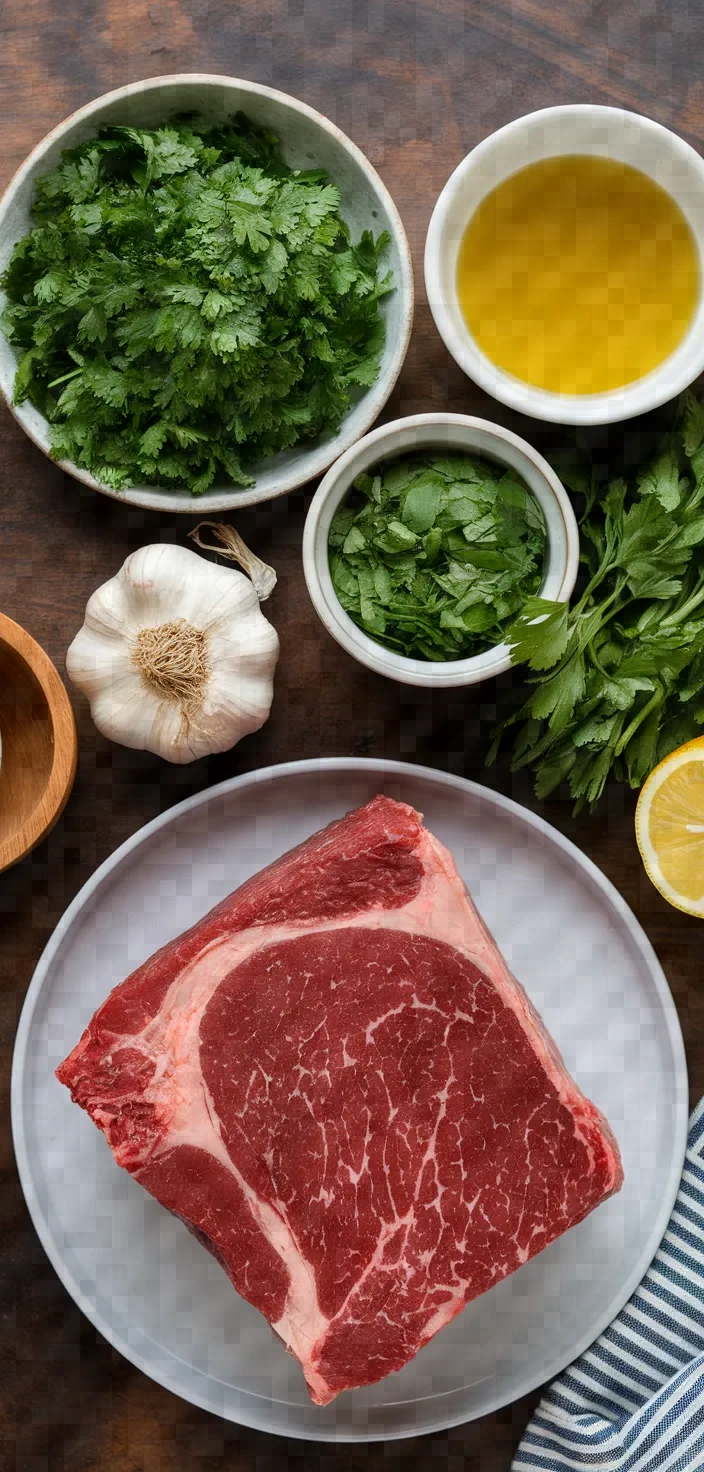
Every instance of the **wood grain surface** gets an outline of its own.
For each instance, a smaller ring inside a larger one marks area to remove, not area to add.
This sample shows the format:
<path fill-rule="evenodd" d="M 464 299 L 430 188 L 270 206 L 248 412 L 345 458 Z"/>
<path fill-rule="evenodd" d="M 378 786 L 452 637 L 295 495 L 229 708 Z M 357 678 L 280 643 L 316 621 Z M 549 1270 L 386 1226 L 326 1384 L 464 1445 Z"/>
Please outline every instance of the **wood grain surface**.
<path fill-rule="evenodd" d="M 61 820 L 34 854 L 0 877 L 0 1045 L 4 1113 L 0 1138 L 3 1288 L 0 1321 L 0 1465 L 9 1472 L 205 1472 L 221 1466 L 231 1472 L 383 1472 L 505 1472 L 537 1396 L 445 1434 L 383 1446 L 328 1447 L 269 1437 L 221 1422 L 160 1389 L 107 1347 L 65 1294 L 36 1240 L 14 1175 L 7 1106 L 13 1038 L 23 997 L 41 950 L 69 901 L 101 861 L 144 822 L 187 795 L 228 776 L 280 760 L 331 754 L 382 755 L 425 763 L 487 782 L 542 812 L 605 871 L 640 918 L 662 961 L 677 1003 L 687 1046 L 693 1101 L 704 1092 L 704 997 L 701 926 L 661 901 L 642 872 L 633 835 L 633 796 L 613 786 L 598 817 L 573 819 L 566 801 L 537 805 L 528 782 L 482 766 L 498 699 L 510 698 L 514 675 L 473 691 L 439 694 L 400 688 L 361 669 L 325 635 L 307 599 L 300 566 L 301 527 L 309 495 L 298 494 L 238 516 L 238 530 L 279 573 L 279 586 L 267 609 L 283 641 L 272 716 L 263 730 L 225 755 L 181 769 L 111 744 L 96 735 L 84 699 L 71 695 L 79 729 L 78 779 Z M 39 139 L 73 109 L 113 87 L 150 75 L 197 70 L 255 79 L 295 94 L 335 120 L 366 152 L 392 192 L 408 231 L 416 269 L 416 325 L 406 365 L 385 417 L 437 408 L 482 414 L 515 428 L 547 453 L 575 437 L 513 416 L 474 388 L 449 358 L 433 327 L 422 285 L 422 246 L 434 200 L 454 165 L 488 132 L 523 113 L 550 104 L 589 100 L 647 112 L 704 150 L 704 85 L 699 72 L 704 39 L 704 7 L 694 0 L 348 0 L 6 0 L 1 39 L 3 184 Z M 40 641 L 60 670 L 92 589 L 116 571 L 129 551 L 154 540 L 180 541 L 197 518 L 168 518 L 130 509 L 81 487 L 42 457 L 4 409 L 0 415 L 0 608 Z M 634 465 L 652 442 L 655 420 L 582 434 L 582 442 L 600 463 Z"/>

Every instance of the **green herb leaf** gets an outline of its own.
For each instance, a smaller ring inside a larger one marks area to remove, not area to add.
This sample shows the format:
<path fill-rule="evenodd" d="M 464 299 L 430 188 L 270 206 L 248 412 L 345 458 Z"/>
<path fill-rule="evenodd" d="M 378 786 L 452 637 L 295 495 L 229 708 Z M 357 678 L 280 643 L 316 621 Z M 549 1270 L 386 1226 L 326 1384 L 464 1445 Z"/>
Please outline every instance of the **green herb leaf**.
<path fill-rule="evenodd" d="M 684 453 L 691 458 L 704 442 L 704 402 L 698 401 L 692 392 L 688 392 L 685 397 L 682 431 Z"/>
<path fill-rule="evenodd" d="M 342 547 L 343 554 L 348 556 L 357 552 L 363 551 L 366 546 L 366 540 L 359 527 L 353 525 L 347 534 Z"/>
<path fill-rule="evenodd" d="M 359 474 L 345 503 L 335 512 L 329 533 L 330 567 L 334 588 L 343 607 L 366 632 L 386 646 L 411 657 L 432 660 L 459 660 L 502 642 L 507 623 L 519 613 L 526 599 L 539 588 L 544 551 L 544 526 L 540 509 L 526 488 L 511 475 L 498 480 L 494 468 L 468 457 L 417 455 L 382 464 L 375 475 Z"/>
<path fill-rule="evenodd" d="M 403 521 L 414 533 L 421 534 L 429 531 L 434 525 L 440 506 L 443 487 L 443 480 L 438 476 L 434 476 L 429 472 L 412 483 L 403 501 Z"/>
<path fill-rule="evenodd" d="M 525 661 L 535 670 L 543 670 L 551 668 L 565 652 L 571 633 L 569 618 L 569 604 L 562 602 L 553 602 L 536 597 L 530 597 L 525 601 L 519 618 L 506 631 L 506 641 L 512 645 L 512 658 L 514 662 Z"/>
<path fill-rule="evenodd" d="M 666 511 L 672 511 L 678 506 L 681 498 L 680 471 L 677 454 L 674 450 L 668 450 L 654 462 L 639 479 L 638 486 L 641 496 L 654 495 Z"/>

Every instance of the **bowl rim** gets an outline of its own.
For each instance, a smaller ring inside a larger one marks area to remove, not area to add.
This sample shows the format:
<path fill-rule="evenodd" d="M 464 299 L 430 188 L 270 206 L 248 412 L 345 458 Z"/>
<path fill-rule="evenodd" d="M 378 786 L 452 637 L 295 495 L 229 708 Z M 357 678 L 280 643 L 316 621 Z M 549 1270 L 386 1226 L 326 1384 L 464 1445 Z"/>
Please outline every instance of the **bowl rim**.
<path fill-rule="evenodd" d="M 560 601 L 568 601 L 576 583 L 579 561 L 579 532 L 575 514 L 565 488 L 548 462 L 528 441 L 498 423 L 474 416 L 438 411 L 393 420 L 368 433 L 338 459 L 325 476 L 311 502 L 304 527 L 302 552 L 304 576 L 311 601 L 324 627 L 353 658 L 375 672 L 408 685 L 433 689 L 467 687 L 506 672 L 514 666 L 506 645 L 496 645 L 481 654 L 457 661 L 423 661 L 396 654 L 374 640 L 355 625 L 341 606 L 332 588 L 327 557 L 327 542 L 323 550 L 319 545 L 320 518 L 332 495 L 342 500 L 356 472 L 354 463 L 374 445 L 379 452 L 369 463 L 374 464 L 395 452 L 389 441 L 396 441 L 402 430 L 419 429 L 417 448 L 433 442 L 433 432 L 453 425 L 465 429 L 469 435 L 483 435 L 496 441 L 496 459 L 502 463 L 501 446 L 506 445 L 531 463 L 561 513 L 565 535 L 565 554 L 557 596 Z"/>
<path fill-rule="evenodd" d="M 700 304 L 681 343 L 654 369 L 633 383 L 597 394 L 569 395 L 552 392 L 523 382 L 491 362 L 467 332 L 467 338 L 460 334 L 446 305 L 442 287 L 440 261 L 449 212 L 472 171 L 494 151 L 498 143 L 520 134 L 528 124 L 537 128 L 543 123 L 555 129 L 562 121 L 577 118 L 591 119 L 615 126 L 629 125 L 663 142 L 671 155 L 690 165 L 700 177 L 704 201 L 704 158 L 681 136 L 660 122 L 633 110 L 592 103 L 569 103 L 538 109 L 515 118 L 481 140 L 463 158 L 449 176 L 435 204 L 427 230 L 424 253 L 424 281 L 433 319 L 449 353 L 467 375 L 494 398 L 515 410 L 546 422 L 575 425 L 599 425 L 624 421 L 654 409 L 671 400 L 692 383 L 704 369 L 704 334 L 698 340 L 695 331 L 704 300 L 704 232 L 696 240 L 700 267 Z M 672 359 L 691 338 L 691 362 L 683 363 L 675 376 L 672 371 Z"/>
<path fill-rule="evenodd" d="M 290 94 L 258 82 L 217 73 L 179 72 L 139 79 L 98 96 L 69 114 L 38 142 L 16 170 L 0 198 L 0 228 L 9 208 L 20 194 L 32 170 L 53 145 L 60 142 L 73 127 L 98 115 L 106 105 L 178 85 L 232 89 L 277 101 L 305 117 L 345 149 L 366 176 L 388 215 L 388 225 L 400 256 L 400 277 L 395 286 L 400 301 L 400 330 L 396 333 L 395 348 L 385 379 L 380 376 L 358 402 L 367 404 L 361 427 L 344 432 L 344 419 L 339 431 L 310 451 L 310 462 L 302 469 L 290 466 L 276 489 L 257 490 L 256 486 L 208 493 L 197 497 L 154 486 L 114 489 L 101 484 L 92 474 L 66 459 L 56 459 L 50 454 L 49 438 L 38 433 L 13 402 L 12 391 L 0 379 L 0 395 L 25 434 L 49 459 L 72 478 L 114 500 L 153 511 L 175 512 L 187 515 L 232 510 L 272 500 L 302 486 L 324 473 L 336 457 L 353 444 L 373 424 L 393 391 L 404 364 L 413 325 L 415 298 L 413 264 L 407 236 L 397 207 L 386 185 L 363 151 L 334 122 L 308 104 Z"/>
<path fill-rule="evenodd" d="M 25 857 L 48 833 L 61 815 L 72 789 L 77 769 L 78 744 L 76 725 L 68 693 L 54 664 L 41 646 L 23 627 L 4 614 L 0 612 L 0 644 L 9 647 L 22 661 L 37 681 L 47 704 L 53 739 L 53 753 L 45 790 L 23 824 L 8 836 L 0 839 L 0 874 Z"/>

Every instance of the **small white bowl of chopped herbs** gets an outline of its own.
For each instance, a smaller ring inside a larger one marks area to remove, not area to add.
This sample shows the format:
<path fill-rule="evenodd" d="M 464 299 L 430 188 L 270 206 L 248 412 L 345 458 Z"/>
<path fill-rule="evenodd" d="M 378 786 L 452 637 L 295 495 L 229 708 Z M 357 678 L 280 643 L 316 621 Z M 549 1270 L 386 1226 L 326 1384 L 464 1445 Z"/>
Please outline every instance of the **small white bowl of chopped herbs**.
<path fill-rule="evenodd" d="M 148 509 L 206 513 L 246 505 L 283 494 L 319 475 L 369 428 L 387 400 L 405 358 L 413 317 L 413 276 L 407 240 L 393 200 L 366 156 L 329 120 L 291 96 L 249 81 L 198 74 L 147 79 L 106 94 L 74 113 L 35 147 L 0 200 L 0 263 L 3 313 L 0 340 L 0 392 L 33 442 L 87 486 Z"/>
<path fill-rule="evenodd" d="M 325 627 L 348 653 L 375 672 L 405 684 L 435 688 L 469 686 L 507 671 L 513 663 L 507 633 L 519 615 L 545 613 L 544 601 L 568 601 L 576 582 L 579 553 L 578 525 L 567 494 L 551 466 L 526 441 L 500 426 L 474 417 L 439 413 L 414 416 L 378 427 L 343 454 L 322 480 L 308 512 L 303 539 L 304 572 L 311 599 Z"/>

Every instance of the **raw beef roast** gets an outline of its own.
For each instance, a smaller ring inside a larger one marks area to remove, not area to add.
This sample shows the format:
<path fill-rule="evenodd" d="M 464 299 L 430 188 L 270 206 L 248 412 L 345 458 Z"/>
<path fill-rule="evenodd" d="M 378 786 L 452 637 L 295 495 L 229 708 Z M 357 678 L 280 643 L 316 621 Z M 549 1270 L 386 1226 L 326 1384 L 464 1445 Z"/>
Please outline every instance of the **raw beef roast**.
<path fill-rule="evenodd" d="M 187 932 L 162 949 L 112 992 L 57 1075 L 106 1136 L 117 1162 L 188 1226 L 221 1263 L 238 1292 L 261 1311 L 301 1363 L 312 1399 L 323 1406 L 343 1390 L 373 1382 L 400 1368 L 471 1300 L 511 1273 L 621 1187 L 619 1151 L 606 1122 L 569 1077 L 554 1045 L 477 914 L 450 856 L 410 806 L 379 796 L 317 834 L 247 882 Z"/>

